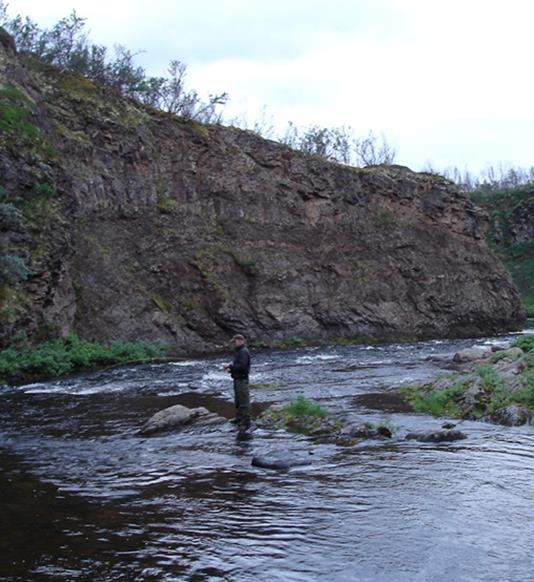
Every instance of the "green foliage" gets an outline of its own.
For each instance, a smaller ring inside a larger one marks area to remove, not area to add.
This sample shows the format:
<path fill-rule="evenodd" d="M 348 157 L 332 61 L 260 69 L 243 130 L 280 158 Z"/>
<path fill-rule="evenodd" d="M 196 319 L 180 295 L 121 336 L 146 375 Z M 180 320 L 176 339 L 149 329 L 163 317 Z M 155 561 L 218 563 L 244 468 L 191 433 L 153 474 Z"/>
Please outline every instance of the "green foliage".
<path fill-rule="evenodd" d="M 534 350 L 534 334 L 526 334 L 516 339 L 511 346 L 521 348 L 523 351 L 528 352 Z"/>
<path fill-rule="evenodd" d="M 306 417 L 310 416 L 315 417 L 325 417 L 329 413 L 319 405 L 301 395 L 282 408 L 283 414 L 289 417 Z"/>
<path fill-rule="evenodd" d="M 105 46 L 94 44 L 89 41 L 85 19 L 80 17 L 73 11 L 70 15 L 60 20 L 49 29 L 44 29 L 28 17 L 24 18 L 19 15 L 5 22 L 4 27 L 14 37 L 19 53 L 29 56 L 27 60 L 29 65 L 41 70 L 46 64 L 72 74 L 60 80 L 60 88 L 81 98 L 90 98 L 98 90 L 90 81 L 110 88 L 149 106 L 164 109 L 170 113 L 205 123 L 221 121 L 218 107 L 225 104 L 228 98 L 227 94 L 210 95 L 206 101 L 202 100 L 196 91 L 188 91 L 185 84 L 186 66 L 179 61 L 174 60 L 170 62 L 167 77 L 148 76 L 144 68 L 135 64 L 136 54 L 121 46 L 115 45 L 115 56 L 111 58 Z"/>
<path fill-rule="evenodd" d="M 0 284 L 14 284 L 27 279 L 28 275 L 28 271 L 25 263 L 23 259 L 17 256 L 9 255 L 0 256 Z"/>
<path fill-rule="evenodd" d="M 29 112 L 27 111 L 29 102 L 22 92 L 12 86 L 8 86 L 0 89 L 0 133 L 6 133 L 32 140 L 39 138 L 40 134 L 39 130 L 30 120 Z"/>
<path fill-rule="evenodd" d="M 445 389 L 426 392 L 420 387 L 415 386 L 401 388 L 401 392 L 408 400 L 416 412 L 428 413 L 437 416 L 442 416 L 446 415 L 456 417 L 460 415 L 458 404 L 465 391 L 464 385 L 459 383 Z"/>
<path fill-rule="evenodd" d="M 329 412 L 316 403 L 302 396 L 298 396 L 283 407 L 274 407 L 269 409 L 260 417 L 259 421 L 261 425 L 273 428 L 284 428 L 296 433 L 308 435 L 316 434 L 318 430 L 321 434 L 332 434 L 341 428 L 343 424 L 339 419 L 334 419 L 328 418 Z"/>
<path fill-rule="evenodd" d="M 37 196 L 45 198 L 52 198 L 56 196 L 57 192 L 55 188 L 49 184 L 45 183 L 39 183 L 34 186 L 32 192 Z"/>
<path fill-rule="evenodd" d="M 160 345 L 144 340 L 129 342 L 118 341 L 108 345 L 95 342 L 81 340 L 73 333 L 64 338 L 45 342 L 35 347 L 28 347 L 26 342 L 15 341 L 11 347 L 0 352 L 0 382 L 21 382 L 58 377 L 92 367 L 139 362 L 145 362 L 162 356 L 164 350 Z"/>
<path fill-rule="evenodd" d="M 510 401 L 534 410 L 534 369 L 531 369 L 522 374 L 523 383 L 523 387 L 513 392 L 510 397 Z"/>

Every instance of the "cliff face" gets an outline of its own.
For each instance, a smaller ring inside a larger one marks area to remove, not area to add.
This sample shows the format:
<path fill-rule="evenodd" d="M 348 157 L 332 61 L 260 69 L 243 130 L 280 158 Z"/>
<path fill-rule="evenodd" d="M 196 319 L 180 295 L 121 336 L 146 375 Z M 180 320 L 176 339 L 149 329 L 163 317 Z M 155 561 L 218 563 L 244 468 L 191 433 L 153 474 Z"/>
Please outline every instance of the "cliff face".
<path fill-rule="evenodd" d="M 76 331 L 83 337 L 104 340 L 139 337 L 171 341 L 182 351 L 207 350 L 225 341 L 231 332 L 242 332 L 252 339 L 351 337 L 425 337 L 478 335 L 519 328 L 523 319 L 519 298 L 510 278 L 483 241 L 487 217 L 448 181 L 399 167 L 349 168 L 307 156 L 243 131 L 184 121 L 130 102 L 88 82 L 20 58 L 0 45 L 0 185 L 4 190 L 4 201 L 18 209 L 19 214 L 0 222 L 2 254 L 23 259 L 29 271 L 26 281 L 3 280 L 1 299 L 2 342 L 20 330 L 39 335 Z"/>

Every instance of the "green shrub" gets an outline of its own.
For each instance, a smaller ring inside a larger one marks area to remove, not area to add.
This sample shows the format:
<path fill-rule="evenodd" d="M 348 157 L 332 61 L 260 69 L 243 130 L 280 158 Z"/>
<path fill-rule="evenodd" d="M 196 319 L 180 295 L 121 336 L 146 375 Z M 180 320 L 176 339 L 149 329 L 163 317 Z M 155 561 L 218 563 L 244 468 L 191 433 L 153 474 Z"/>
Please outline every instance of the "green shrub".
<path fill-rule="evenodd" d="M 512 346 L 521 348 L 523 351 L 528 352 L 534 350 L 534 334 L 527 334 L 518 338 L 513 342 Z"/>
<path fill-rule="evenodd" d="M 308 416 L 319 417 L 325 417 L 328 413 L 324 408 L 301 395 L 282 408 L 282 412 L 289 417 L 304 417 Z"/>
<path fill-rule="evenodd" d="M 0 352 L 0 382 L 17 382 L 58 377 L 80 370 L 106 365 L 146 362 L 162 356 L 164 351 L 161 345 L 143 340 L 131 342 L 115 342 L 109 345 L 96 342 L 82 340 L 74 334 L 70 334 L 64 338 L 45 342 L 33 347 L 16 344 L 9 348 Z"/>

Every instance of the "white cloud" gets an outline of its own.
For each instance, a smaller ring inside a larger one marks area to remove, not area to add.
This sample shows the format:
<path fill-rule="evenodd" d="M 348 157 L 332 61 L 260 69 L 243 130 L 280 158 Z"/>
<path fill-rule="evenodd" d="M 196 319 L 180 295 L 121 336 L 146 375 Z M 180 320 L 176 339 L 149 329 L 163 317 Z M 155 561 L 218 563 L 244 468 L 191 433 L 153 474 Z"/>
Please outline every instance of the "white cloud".
<path fill-rule="evenodd" d="M 527 0 L 435 0 L 383 0 L 373 1 L 327 0 L 251 2 L 240 0 L 205 0 L 172 2 L 164 0 L 121 2 L 50 0 L 46 3 L 20 0 L 10 8 L 30 15 L 47 25 L 76 7 L 80 15 L 88 17 L 95 41 L 110 45 L 117 41 L 134 50 L 147 49 L 140 58 L 144 66 L 158 74 L 172 57 L 188 62 L 191 85 L 205 92 L 230 92 L 229 113 L 256 115 L 265 105 L 281 126 L 289 119 L 300 124 L 349 125 L 362 132 L 372 129 L 386 134 L 398 146 L 400 161 L 420 168 L 429 159 L 436 165 L 466 165 L 477 168 L 504 160 L 523 165 L 534 165 L 529 141 L 534 125 L 533 95 L 534 79 L 530 73 L 531 24 L 534 20 L 534 5 Z"/>

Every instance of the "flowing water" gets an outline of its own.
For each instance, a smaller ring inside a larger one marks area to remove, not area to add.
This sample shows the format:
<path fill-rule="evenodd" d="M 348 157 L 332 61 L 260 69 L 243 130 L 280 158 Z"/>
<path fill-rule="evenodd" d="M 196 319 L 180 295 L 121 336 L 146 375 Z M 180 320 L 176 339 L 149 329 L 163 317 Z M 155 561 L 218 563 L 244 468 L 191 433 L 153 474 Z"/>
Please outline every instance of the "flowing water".
<path fill-rule="evenodd" d="M 232 425 L 141 438 L 136 432 L 151 414 L 172 404 L 201 405 L 230 418 L 233 414 L 231 382 L 220 366 L 226 359 L 221 357 L 109 370 L 62 380 L 0 390 L 0 579 L 18 580 L 235 580 L 510 581 L 532 580 L 534 568 L 534 426 L 512 428 L 472 422 L 460 424 L 468 439 L 452 443 L 428 444 L 403 440 L 408 431 L 438 428 L 443 421 L 403 411 L 396 398 L 378 395 L 388 388 L 434 376 L 440 371 L 430 356 L 442 356 L 478 342 L 466 340 L 260 352 L 253 354 L 252 396 L 256 413 L 269 404 L 303 394 L 354 421 L 387 422 L 396 429 L 392 440 L 369 440 L 350 447 L 314 443 L 305 437 L 256 429 L 250 439 L 240 439 Z M 285 453 L 311 460 L 311 464 L 283 472 L 251 467 L 252 456 Z"/>

